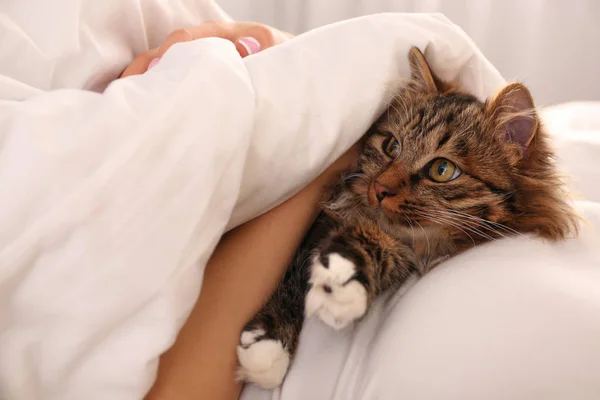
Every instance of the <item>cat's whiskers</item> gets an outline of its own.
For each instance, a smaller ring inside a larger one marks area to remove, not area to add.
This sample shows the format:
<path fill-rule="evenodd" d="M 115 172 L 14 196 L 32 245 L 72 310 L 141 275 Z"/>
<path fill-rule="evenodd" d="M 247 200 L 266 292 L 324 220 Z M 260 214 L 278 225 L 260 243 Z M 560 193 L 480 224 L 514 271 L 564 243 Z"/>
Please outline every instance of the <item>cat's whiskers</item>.
<path fill-rule="evenodd" d="M 406 221 L 411 229 L 412 235 L 411 233 L 412 239 L 413 249 L 415 246 L 415 238 L 414 227 L 411 221 L 408 217 L 404 216 L 403 216 Z"/>
<path fill-rule="evenodd" d="M 503 237 L 507 237 L 505 235 L 493 228 L 482 224 L 480 222 L 486 220 L 476 220 L 467 218 L 464 216 L 457 215 L 453 215 L 447 212 L 438 210 L 431 210 L 439 215 L 452 220 L 458 221 L 471 228 L 472 229 L 479 231 L 479 229 L 485 229 L 491 233 L 496 234 Z M 479 224 L 473 226 L 474 222 Z"/>
<path fill-rule="evenodd" d="M 430 219 L 434 217 L 440 221 L 442 221 L 447 224 L 457 228 L 466 233 L 462 228 L 466 229 L 468 231 L 481 237 L 491 241 L 495 241 L 497 239 L 492 236 L 473 227 L 465 224 L 463 220 L 453 218 L 451 219 L 446 215 L 440 214 L 434 215 L 436 216 L 429 215 L 425 213 L 421 213 L 421 216 Z M 438 211 L 436 210 L 429 210 L 432 211 Z M 472 242 L 473 240 L 472 236 L 471 238 Z"/>
<path fill-rule="evenodd" d="M 462 218 L 478 223 L 478 228 L 485 229 L 504 238 L 509 237 L 496 228 L 501 228 L 509 235 L 513 235 L 526 236 L 521 233 L 503 224 L 487 220 L 479 217 L 464 213 L 458 212 L 453 211 L 455 210 L 446 210 L 445 213 L 446 216 L 456 218 Z"/>
<path fill-rule="evenodd" d="M 429 239 L 426 231 L 423 227 L 419 222 L 415 220 L 414 222 L 421 228 L 425 236 L 427 243 L 428 250 L 429 254 L 431 252 L 431 248 Z"/>
<path fill-rule="evenodd" d="M 481 225 L 473 226 L 467 223 L 473 221 L 465 221 L 465 218 L 461 218 L 457 216 L 453 216 L 449 214 L 443 212 L 439 210 L 431 210 L 434 212 L 440 217 L 456 222 L 469 231 L 489 240 L 496 240 L 496 238 L 491 235 L 480 230 L 482 227 Z M 501 236 L 506 237 L 500 233 L 488 227 L 487 229 L 493 233 L 495 233 Z"/>
<path fill-rule="evenodd" d="M 482 222 L 485 228 L 492 229 L 486 225 L 492 225 L 503 229 L 509 233 L 522 236 L 526 236 L 519 232 L 501 223 L 496 222 L 487 220 L 480 217 L 475 216 L 462 212 L 455 210 L 446 210 L 453 214 L 459 215 L 463 217 L 475 220 Z"/>
<path fill-rule="evenodd" d="M 502 224 L 464 213 L 454 212 L 456 210 L 448 210 L 444 211 L 440 210 L 431 209 L 426 211 L 428 212 L 432 212 L 450 219 L 464 223 L 461 218 L 468 219 L 472 222 L 478 222 L 477 226 L 468 225 L 469 228 L 475 231 L 483 237 L 486 237 L 484 234 L 481 234 L 478 228 L 482 228 L 503 237 L 507 237 L 508 236 L 488 225 L 494 225 L 500 228 L 502 228 L 509 233 L 524 236 L 523 234 L 513 229 Z M 417 207 L 412 207 L 416 211 L 426 212 L 424 210 Z"/>
<path fill-rule="evenodd" d="M 473 238 L 468 232 L 463 229 L 457 224 L 453 222 L 444 220 L 442 219 L 439 220 L 431 216 L 427 215 L 420 215 L 424 218 L 428 219 L 428 220 L 441 226 L 444 226 L 445 224 L 450 225 L 460 230 L 470 238 L 473 244 L 473 246 L 476 246 L 475 240 Z"/>
<path fill-rule="evenodd" d="M 357 179 L 366 178 L 366 176 L 364 173 L 356 172 L 355 173 L 351 173 L 343 176 L 342 178 L 345 182 L 346 181 L 353 179 Z"/>

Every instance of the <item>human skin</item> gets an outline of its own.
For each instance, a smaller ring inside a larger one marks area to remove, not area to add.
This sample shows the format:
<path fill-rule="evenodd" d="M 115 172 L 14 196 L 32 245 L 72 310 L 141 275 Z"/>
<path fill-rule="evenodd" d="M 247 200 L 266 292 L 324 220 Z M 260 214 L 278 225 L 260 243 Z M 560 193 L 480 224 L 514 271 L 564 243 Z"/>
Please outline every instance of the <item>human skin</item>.
<path fill-rule="evenodd" d="M 248 46 L 244 46 L 242 39 L 253 38 L 259 45 L 258 49 L 254 49 L 254 52 L 261 51 L 284 42 L 292 38 L 291 34 L 284 32 L 260 23 L 248 22 L 208 21 L 198 26 L 190 27 L 177 30 L 170 34 L 161 46 L 150 49 L 137 55 L 132 62 L 121 74 L 121 78 L 145 73 L 153 60 L 159 60 L 170 47 L 177 43 L 186 42 L 209 37 L 217 37 L 231 41 L 242 58 L 250 55 Z"/>
<path fill-rule="evenodd" d="M 318 203 L 327 185 L 352 164 L 356 150 L 356 145 L 345 154 L 317 178 L 290 199 L 266 213 L 234 229 L 223 236 L 206 266 L 201 293 L 187 321 L 181 330 L 174 344 L 160 359 L 157 379 L 146 400 L 177 399 L 181 400 L 194 399 L 227 400 L 239 397 L 241 386 L 235 379 L 237 364 L 236 348 L 244 326 L 265 303 L 276 288 L 298 246 L 318 213 Z"/>

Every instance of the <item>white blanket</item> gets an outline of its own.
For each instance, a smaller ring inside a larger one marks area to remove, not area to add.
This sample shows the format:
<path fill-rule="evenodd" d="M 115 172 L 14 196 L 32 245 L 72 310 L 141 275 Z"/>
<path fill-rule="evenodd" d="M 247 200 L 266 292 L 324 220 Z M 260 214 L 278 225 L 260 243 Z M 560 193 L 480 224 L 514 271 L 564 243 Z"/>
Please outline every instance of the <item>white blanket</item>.
<path fill-rule="evenodd" d="M 110 84 L 135 53 L 159 44 L 169 31 L 210 18 L 226 18 L 211 1 L 64 0 L 60 6 L 45 0 L 11 1 L 0 4 L 0 240 L 0 399 L 140 399 L 152 383 L 159 355 L 169 347 L 200 291 L 204 264 L 222 233 L 283 201 L 316 175 L 356 140 L 385 106 L 399 78 L 409 74 L 405 55 L 412 44 L 424 49 L 434 69 L 445 79 L 458 78 L 481 99 L 490 95 L 505 82 L 462 32 L 441 16 L 415 15 L 378 15 L 326 27 L 242 61 L 231 43 L 214 38 L 174 46 L 152 72 Z M 598 298 L 582 292 L 574 280 L 571 294 L 580 298 L 584 307 L 574 324 L 583 344 L 594 326 L 584 311 L 599 305 Z M 516 244 L 524 252 L 519 260 L 528 265 L 534 253 L 555 254 L 560 249 L 528 242 Z M 576 265 L 587 265 L 599 255 L 582 240 L 572 242 L 582 250 Z M 474 283 L 487 269 L 479 269 L 463 276 Z M 483 249 L 469 257 L 489 265 Z M 445 365 L 433 354 L 421 364 Z M 429 318 L 426 310 L 415 308 L 414 319 Z M 291 382 L 291 394 L 307 399 Z M 378 335 L 394 334 L 396 327 L 382 330 Z M 403 334 L 411 343 L 423 336 Z"/>

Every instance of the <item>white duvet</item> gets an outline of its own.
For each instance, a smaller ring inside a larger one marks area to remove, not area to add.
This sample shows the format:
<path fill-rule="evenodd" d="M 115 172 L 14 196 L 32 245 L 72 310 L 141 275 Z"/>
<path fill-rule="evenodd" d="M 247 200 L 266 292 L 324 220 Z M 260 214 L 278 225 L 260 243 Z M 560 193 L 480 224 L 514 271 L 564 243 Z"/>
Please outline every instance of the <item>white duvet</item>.
<path fill-rule="evenodd" d="M 0 294 L 0 399 L 140 399 L 152 383 L 159 355 L 170 346 L 200 290 L 204 265 L 221 234 L 288 198 L 350 146 L 384 108 L 399 80 L 408 74 L 406 55 L 412 44 L 423 48 L 435 71 L 446 79 L 458 78 L 480 99 L 489 96 L 505 82 L 462 32 L 440 15 L 376 15 L 325 27 L 242 61 L 231 44 L 215 38 L 174 46 L 152 72 L 109 84 L 136 53 L 159 44 L 171 30 L 225 15 L 210 1 L 64 0 L 60 2 L 11 0 L 0 3 Z M 248 386 L 243 398 L 324 399 L 597 399 L 600 395 L 600 240 L 600 193 L 597 187 L 600 127 L 597 104 L 576 119 L 593 121 L 587 126 L 568 124 L 573 112 L 563 108 L 547 116 L 557 131 L 565 168 L 576 176 L 573 185 L 588 198 L 578 204 L 589 221 L 579 239 L 555 246 L 523 239 L 502 240 L 457 257 L 412 287 L 400 301 L 398 296 L 378 304 L 365 322 L 345 333 L 333 332 L 313 321 L 307 324 L 297 359 L 282 389 L 270 393 Z"/>

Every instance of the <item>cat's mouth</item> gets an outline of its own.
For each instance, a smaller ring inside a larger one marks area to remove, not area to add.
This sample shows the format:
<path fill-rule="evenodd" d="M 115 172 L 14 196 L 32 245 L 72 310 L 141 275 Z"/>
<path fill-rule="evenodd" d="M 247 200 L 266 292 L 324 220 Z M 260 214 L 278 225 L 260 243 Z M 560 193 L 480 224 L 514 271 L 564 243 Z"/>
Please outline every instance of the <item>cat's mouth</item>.
<path fill-rule="evenodd" d="M 375 187 L 375 183 L 374 181 L 370 183 L 367 193 L 367 199 L 370 206 L 376 209 L 384 214 L 388 217 L 393 219 L 394 217 L 398 215 L 398 211 L 397 204 L 399 199 L 394 196 L 384 196 L 378 195 Z"/>
<path fill-rule="evenodd" d="M 382 198 L 378 198 L 375 186 L 375 181 L 373 180 L 361 188 L 361 196 L 372 212 L 373 217 L 384 219 L 389 224 L 401 226 L 408 228 L 421 225 L 422 226 L 430 225 L 429 221 L 425 219 L 412 207 L 403 203 L 401 195 L 389 196 Z"/>
<path fill-rule="evenodd" d="M 404 230 L 411 233 L 417 229 L 421 231 L 429 228 L 435 225 L 427 218 L 423 215 L 424 211 L 407 204 L 403 201 L 398 196 L 394 196 L 378 200 L 373 183 L 363 189 L 362 197 L 370 210 L 372 217 L 377 219 L 388 226 Z"/>

